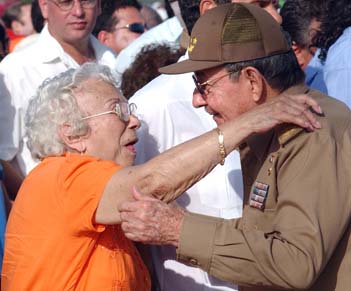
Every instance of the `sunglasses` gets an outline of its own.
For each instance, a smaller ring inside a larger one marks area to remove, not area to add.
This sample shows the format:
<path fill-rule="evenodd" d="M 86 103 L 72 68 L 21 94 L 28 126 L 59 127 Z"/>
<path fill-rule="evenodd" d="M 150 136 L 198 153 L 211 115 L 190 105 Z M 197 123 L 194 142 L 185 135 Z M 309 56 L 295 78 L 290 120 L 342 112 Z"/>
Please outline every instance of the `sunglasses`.
<path fill-rule="evenodd" d="M 134 33 L 138 33 L 140 34 L 144 33 L 145 29 L 145 28 L 144 24 L 140 23 L 132 23 L 121 27 L 117 27 L 115 30 L 123 29 L 127 29 L 132 32 Z"/>

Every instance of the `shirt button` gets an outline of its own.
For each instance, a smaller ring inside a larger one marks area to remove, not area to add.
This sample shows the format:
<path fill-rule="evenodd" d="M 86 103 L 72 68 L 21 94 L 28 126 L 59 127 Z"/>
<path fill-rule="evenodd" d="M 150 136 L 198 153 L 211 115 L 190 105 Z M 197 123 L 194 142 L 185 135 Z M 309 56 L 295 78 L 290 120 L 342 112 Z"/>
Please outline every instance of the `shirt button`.
<path fill-rule="evenodd" d="M 268 176 L 270 176 L 273 170 L 273 168 L 269 168 L 268 171 Z"/>
<path fill-rule="evenodd" d="M 198 265 L 198 261 L 196 259 L 192 258 L 189 260 L 189 261 L 191 265 L 196 266 Z"/>
<path fill-rule="evenodd" d="M 272 163 L 274 162 L 274 158 L 275 158 L 273 154 L 269 159 L 269 162 Z"/>

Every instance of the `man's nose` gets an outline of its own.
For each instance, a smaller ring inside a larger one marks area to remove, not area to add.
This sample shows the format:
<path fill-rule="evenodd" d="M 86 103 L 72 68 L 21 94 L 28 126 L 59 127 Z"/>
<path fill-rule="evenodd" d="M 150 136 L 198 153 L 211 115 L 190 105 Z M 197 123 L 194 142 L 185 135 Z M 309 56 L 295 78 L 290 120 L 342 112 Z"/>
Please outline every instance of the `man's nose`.
<path fill-rule="evenodd" d="M 193 97 L 192 102 L 193 107 L 198 108 L 202 107 L 207 105 L 207 103 L 206 101 L 200 92 L 196 89 L 195 89 L 193 93 Z"/>
<path fill-rule="evenodd" d="M 72 8 L 72 13 L 78 16 L 82 16 L 80 15 L 84 14 L 84 9 L 82 5 L 80 0 L 75 0 Z"/>

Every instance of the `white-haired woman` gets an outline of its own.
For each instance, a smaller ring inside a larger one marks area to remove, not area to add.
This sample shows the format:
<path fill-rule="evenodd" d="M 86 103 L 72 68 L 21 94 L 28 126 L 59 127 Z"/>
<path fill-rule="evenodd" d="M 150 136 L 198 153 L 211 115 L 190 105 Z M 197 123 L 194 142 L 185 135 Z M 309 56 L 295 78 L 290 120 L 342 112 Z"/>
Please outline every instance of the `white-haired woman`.
<path fill-rule="evenodd" d="M 133 146 L 137 141 L 136 130 L 140 125 L 138 120 L 133 114 L 134 104 L 128 104 L 118 89 L 108 68 L 97 64 L 88 63 L 76 70 L 70 70 L 44 83 L 30 102 L 26 118 L 28 145 L 33 157 L 42 161 L 26 178 L 14 204 L 8 223 L 2 280 L 4 290 L 150 290 L 150 280 L 146 269 L 133 245 L 123 234 L 120 227 L 120 216 L 117 209 L 121 202 L 130 199 L 132 186 L 136 185 L 144 192 L 162 199 L 165 193 L 173 193 L 172 197 L 176 198 L 224 159 L 226 154 L 234 149 L 240 141 L 252 133 L 267 130 L 279 123 L 289 121 L 312 129 L 317 126 L 311 114 L 306 111 L 306 106 L 313 106 L 318 110 L 317 104 L 306 96 L 300 96 L 296 102 L 287 97 L 258 107 L 253 111 L 208 133 L 172 149 L 140 166 L 132 166 L 136 154 Z"/>

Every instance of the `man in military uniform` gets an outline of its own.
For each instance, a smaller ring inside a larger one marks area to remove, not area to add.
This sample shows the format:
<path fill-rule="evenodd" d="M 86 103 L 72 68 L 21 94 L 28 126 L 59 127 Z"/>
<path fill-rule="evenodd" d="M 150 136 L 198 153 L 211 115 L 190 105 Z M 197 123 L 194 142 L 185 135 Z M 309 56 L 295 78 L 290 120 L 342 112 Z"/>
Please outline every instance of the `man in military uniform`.
<path fill-rule="evenodd" d="M 227 220 L 189 213 L 166 203 L 173 199 L 167 193 L 163 198 L 164 202 L 142 195 L 135 189 L 135 202 L 128 202 L 121 206 L 122 228 L 128 238 L 146 243 L 169 244 L 176 246 L 178 259 L 200 268 L 221 279 L 240 284 L 240 290 L 261 290 L 304 289 L 316 291 L 349 290 L 351 285 L 350 267 L 351 259 L 350 219 L 351 215 L 351 115 L 349 109 L 342 103 L 304 86 L 304 75 L 278 24 L 263 9 L 247 4 L 228 4 L 211 10 L 198 20 L 192 32 L 188 60 L 163 68 L 162 72 L 174 74 L 193 71 L 196 88 L 193 95 L 194 107 L 204 107 L 220 127 L 226 121 L 237 118 L 259 104 L 265 103 L 284 91 L 289 95 L 306 93 L 314 98 L 323 108 L 324 114 L 317 117 L 323 128 L 312 133 L 286 123 L 266 133 L 258 133 L 245 140 L 240 147 L 244 187 L 244 209 L 242 218 Z M 226 148 L 225 143 L 226 137 L 219 133 L 219 154 L 225 163 Z M 167 216 L 174 217 L 171 224 L 164 223 Z M 253 129 L 255 124 L 247 124 Z"/>

